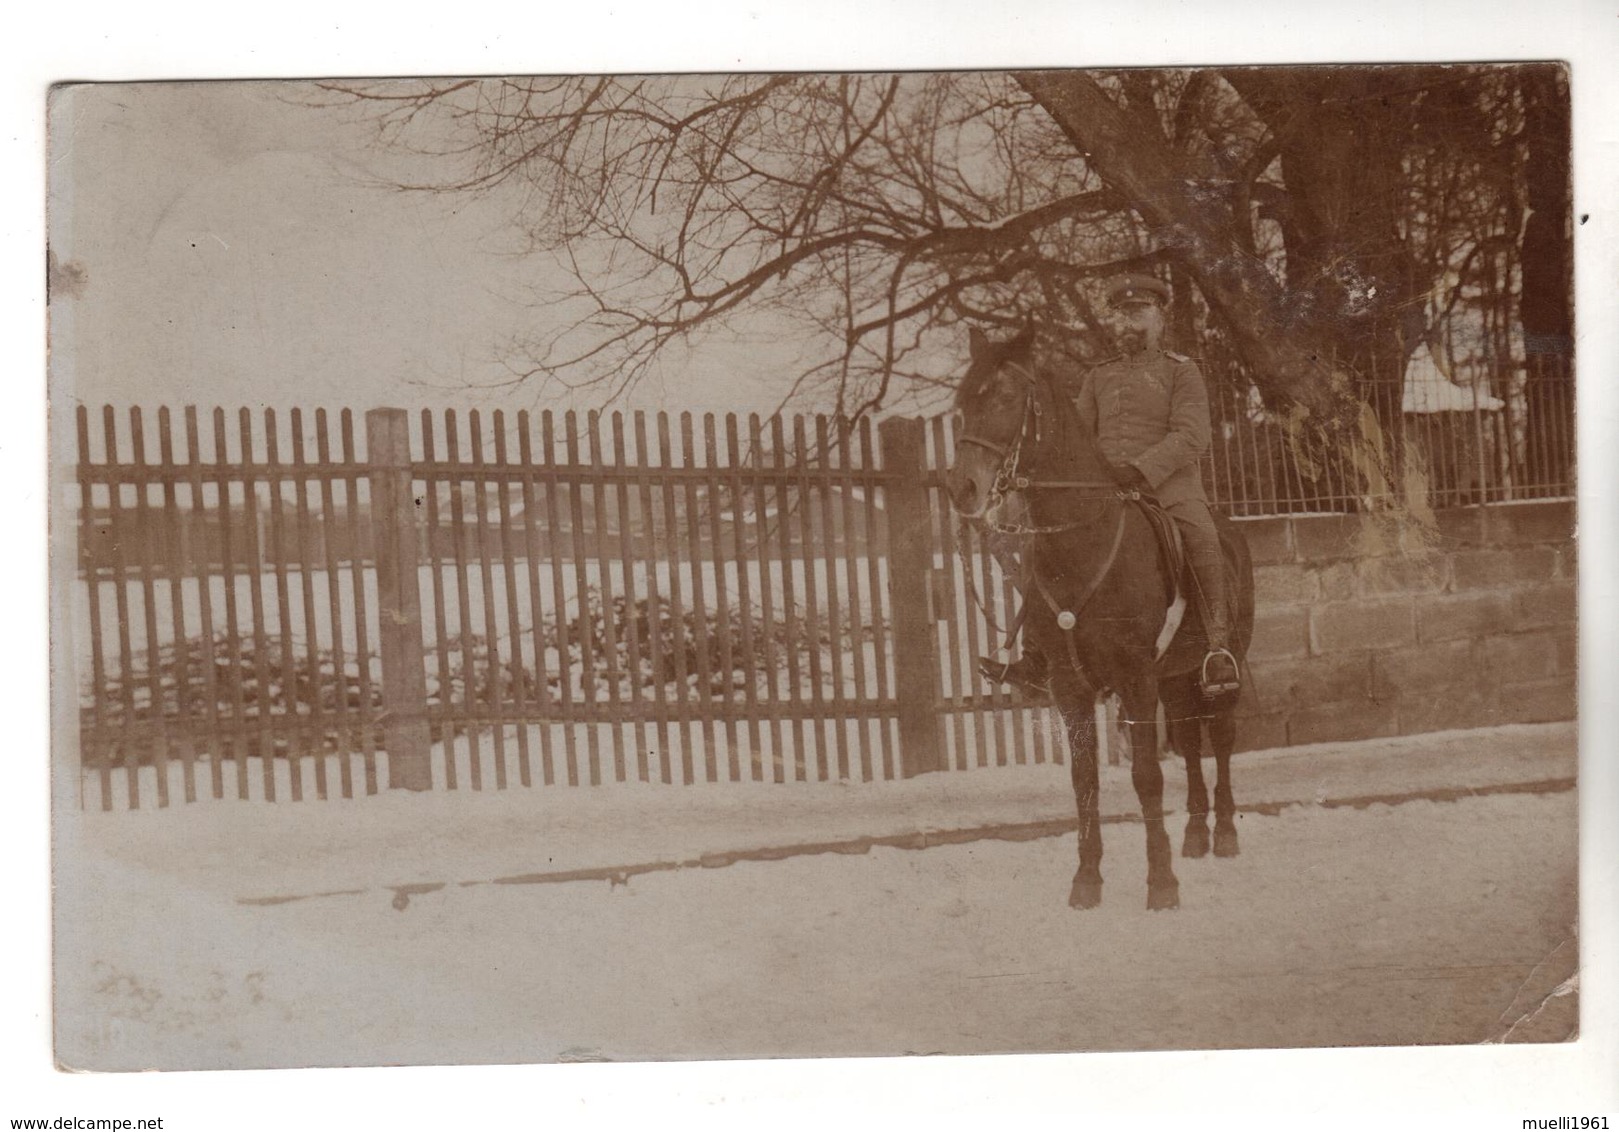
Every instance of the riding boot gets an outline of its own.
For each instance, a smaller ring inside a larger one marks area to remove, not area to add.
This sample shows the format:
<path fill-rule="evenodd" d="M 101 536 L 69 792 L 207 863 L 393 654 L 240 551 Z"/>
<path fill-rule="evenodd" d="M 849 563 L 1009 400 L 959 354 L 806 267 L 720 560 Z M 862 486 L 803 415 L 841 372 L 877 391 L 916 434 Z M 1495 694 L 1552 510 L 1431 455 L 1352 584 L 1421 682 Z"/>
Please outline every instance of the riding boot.
<path fill-rule="evenodd" d="M 1043 652 L 1033 646 L 1024 648 L 1022 657 L 1012 662 L 999 662 L 987 657 L 979 657 L 978 662 L 978 671 L 988 682 L 1009 684 L 1030 695 L 1044 695 L 1049 689 L 1049 664 Z"/>
<path fill-rule="evenodd" d="M 1200 667 L 1200 683 L 1203 696 L 1210 699 L 1240 690 L 1240 679 L 1237 662 L 1229 647 L 1229 612 L 1224 591 L 1223 562 L 1216 574 L 1220 577 L 1219 592 L 1212 593 L 1208 583 L 1200 581 L 1205 599 L 1202 603 L 1203 621 L 1209 649 Z"/>
<path fill-rule="evenodd" d="M 1199 593 L 1201 614 L 1209 649 L 1200 668 L 1200 683 L 1203 696 L 1210 699 L 1240 690 L 1240 678 L 1237 661 L 1230 649 L 1229 611 L 1224 558 L 1212 517 L 1206 505 L 1199 501 L 1170 509 L 1179 523 L 1189 562 Z"/>
<path fill-rule="evenodd" d="M 1024 599 L 1026 556 L 1030 546 L 1030 537 L 1020 529 L 1028 524 L 1027 498 L 1021 493 L 1012 493 L 1002 502 L 993 524 L 980 536 L 1004 575 Z M 1030 695 L 1043 697 L 1049 690 L 1049 665 L 1043 653 L 1037 648 L 1025 645 L 1020 659 L 1006 663 L 987 657 L 978 657 L 977 670 L 987 682 L 1008 684 Z"/>

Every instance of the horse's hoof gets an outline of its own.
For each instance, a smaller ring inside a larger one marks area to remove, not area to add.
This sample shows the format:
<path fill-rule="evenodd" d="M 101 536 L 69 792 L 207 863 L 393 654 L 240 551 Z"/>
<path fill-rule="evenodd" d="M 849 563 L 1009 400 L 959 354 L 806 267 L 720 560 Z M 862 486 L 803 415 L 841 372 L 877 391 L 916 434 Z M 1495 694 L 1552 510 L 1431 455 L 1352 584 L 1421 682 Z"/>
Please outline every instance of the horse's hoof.
<path fill-rule="evenodd" d="M 1238 833 L 1235 827 L 1217 827 L 1214 836 L 1213 852 L 1216 857 L 1225 858 L 1235 857 L 1239 855 Z"/>
<path fill-rule="evenodd" d="M 1076 878 L 1072 885 L 1069 898 L 1070 907 L 1078 909 L 1088 909 L 1097 907 L 1101 903 L 1102 895 L 1102 883 L 1098 880 L 1084 880 Z"/>
<path fill-rule="evenodd" d="M 1185 830 L 1182 852 L 1182 856 L 1188 858 L 1201 858 L 1206 856 L 1210 849 L 1210 833 L 1206 822 L 1193 819 L 1188 821 Z"/>
<path fill-rule="evenodd" d="M 1147 907 L 1149 911 L 1173 910 L 1179 908 L 1179 888 L 1177 880 L 1166 883 L 1149 885 L 1147 900 Z"/>

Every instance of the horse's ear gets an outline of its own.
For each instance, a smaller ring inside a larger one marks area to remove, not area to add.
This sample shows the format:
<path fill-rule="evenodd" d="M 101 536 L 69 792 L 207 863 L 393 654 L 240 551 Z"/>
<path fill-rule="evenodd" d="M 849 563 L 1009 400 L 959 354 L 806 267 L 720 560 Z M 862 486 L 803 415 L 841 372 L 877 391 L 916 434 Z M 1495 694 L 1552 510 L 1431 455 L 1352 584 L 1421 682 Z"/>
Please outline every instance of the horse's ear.
<path fill-rule="evenodd" d="M 986 335 L 977 326 L 969 329 L 969 347 L 970 357 L 974 360 L 981 359 L 989 351 L 990 343 Z"/>

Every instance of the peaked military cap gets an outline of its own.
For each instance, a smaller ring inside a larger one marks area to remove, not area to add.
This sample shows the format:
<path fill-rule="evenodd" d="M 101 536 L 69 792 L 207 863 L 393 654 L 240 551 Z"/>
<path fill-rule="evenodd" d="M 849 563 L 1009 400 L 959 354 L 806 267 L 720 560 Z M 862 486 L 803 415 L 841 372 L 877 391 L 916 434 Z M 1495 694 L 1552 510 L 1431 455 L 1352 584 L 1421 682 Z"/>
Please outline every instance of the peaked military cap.
<path fill-rule="evenodd" d="M 1161 306 L 1169 304 L 1170 290 L 1156 278 L 1143 274 L 1128 274 L 1115 279 L 1108 285 L 1107 296 L 1110 306 L 1117 307 L 1138 302 L 1155 302 Z"/>

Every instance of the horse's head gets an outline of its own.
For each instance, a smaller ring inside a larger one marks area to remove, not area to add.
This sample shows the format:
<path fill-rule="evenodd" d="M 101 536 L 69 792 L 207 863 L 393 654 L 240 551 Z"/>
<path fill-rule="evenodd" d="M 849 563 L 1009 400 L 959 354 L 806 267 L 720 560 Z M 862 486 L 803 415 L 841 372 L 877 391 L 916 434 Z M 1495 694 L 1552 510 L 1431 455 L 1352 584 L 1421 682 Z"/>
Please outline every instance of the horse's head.
<path fill-rule="evenodd" d="M 1017 488 L 1016 477 L 1030 470 L 1040 438 L 1042 416 L 1059 406 L 1034 365 L 1034 333 L 1028 329 L 1006 342 L 993 342 L 975 328 L 970 335 L 970 365 L 957 389 L 954 404 L 958 421 L 954 457 L 945 482 L 953 507 L 966 518 L 978 518 L 997 505 L 1006 494 Z"/>

